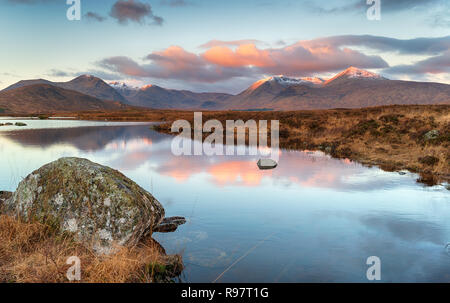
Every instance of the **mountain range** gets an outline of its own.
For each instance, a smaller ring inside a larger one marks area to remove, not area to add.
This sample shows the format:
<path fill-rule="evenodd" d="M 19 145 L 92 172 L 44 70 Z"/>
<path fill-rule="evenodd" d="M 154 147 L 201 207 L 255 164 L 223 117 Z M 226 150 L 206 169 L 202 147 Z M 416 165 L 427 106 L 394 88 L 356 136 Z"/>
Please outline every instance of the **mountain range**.
<path fill-rule="evenodd" d="M 109 83 L 113 87 L 127 99 L 125 103 L 129 105 L 160 109 L 202 109 L 215 108 L 218 104 L 222 104 L 226 100 L 232 96 L 231 94 L 217 93 L 196 93 L 185 90 L 179 90 L 167 89 L 154 85 L 147 85 L 140 88 L 132 88 L 122 83 Z"/>
<path fill-rule="evenodd" d="M 67 82 L 53 82 L 43 79 L 20 81 L 0 91 L 0 111 L 8 113 L 66 112 L 74 111 L 119 109 L 129 106 L 136 106 L 157 109 L 177 109 L 188 110 L 192 109 L 215 110 L 257 110 L 261 109 L 280 110 L 326 109 L 335 108 L 357 108 L 373 106 L 400 104 L 450 104 L 450 85 L 438 83 L 389 80 L 377 74 L 354 67 L 350 67 L 329 80 L 318 78 L 293 78 L 282 76 L 275 76 L 257 81 L 238 95 L 219 93 L 197 93 L 185 90 L 166 89 L 155 85 L 149 85 L 139 88 L 130 87 L 125 84 L 116 82 L 108 84 L 99 78 L 85 74 Z"/>
<path fill-rule="evenodd" d="M 315 78 L 298 83 L 287 81 L 285 77 L 271 77 L 257 82 L 243 92 L 226 100 L 225 109 L 249 109 L 268 108 L 278 110 L 296 110 L 342 108 L 360 108 L 365 107 L 398 104 L 402 105 L 415 104 L 431 104 L 450 103 L 450 85 L 437 83 L 390 80 L 374 73 L 351 67 L 326 81 Z"/>

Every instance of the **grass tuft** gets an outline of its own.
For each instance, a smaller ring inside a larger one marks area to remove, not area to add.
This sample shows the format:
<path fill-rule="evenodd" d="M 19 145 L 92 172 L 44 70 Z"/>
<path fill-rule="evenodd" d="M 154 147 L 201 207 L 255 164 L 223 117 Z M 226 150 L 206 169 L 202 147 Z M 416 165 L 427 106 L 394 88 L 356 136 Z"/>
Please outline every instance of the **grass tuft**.
<path fill-rule="evenodd" d="M 183 268 L 181 257 L 165 255 L 164 249 L 155 241 L 150 238 L 132 248 L 119 247 L 116 254 L 108 256 L 98 256 L 86 246 L 76 242 L 72 235 L 68 234 L 61 236 L 57 236 L 51 227 L 37 223 L 26 223 L 2 214 L 0 218 L 0 283 L 62 283 L 69 282 L 66 276 L 67 271 L 71 265 L 66 264 L 67 259 L 72 256 L 78 256 L 81 261 L 81 283 L 133 283 L 170 282 L 172 278 L 180 274 Z"/>

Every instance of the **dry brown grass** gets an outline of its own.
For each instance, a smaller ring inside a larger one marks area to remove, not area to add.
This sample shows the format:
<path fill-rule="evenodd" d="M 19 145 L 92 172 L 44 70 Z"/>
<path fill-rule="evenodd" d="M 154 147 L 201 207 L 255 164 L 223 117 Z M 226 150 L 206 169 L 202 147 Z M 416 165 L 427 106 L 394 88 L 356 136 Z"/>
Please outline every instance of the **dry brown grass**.
<path fill-rule="evenodd" d="M 74 241 L 72 235 L 56 236 L 49 227 L 38 223 L 27 223 L 21 222 L 9 216 L 4 215 L 0 217 L 0 282 L 31 283 L 63 283 L 68 282 L 66 274 L 70 266 L 65 263 L 70 256 L 78 256 L 81 261 L 81 283 L 123 283 L 130 282 L 134 283 L 165 282 L 170 281 L 169 276 L 175 276 L 182 271 L 181 258 L 177 256 L 166 256 L 163 248 L 153 240 L 149 239 L 135 248 L 119 248 L 116 254 L 109 256 L 97 256 L 85 246 Z"/>

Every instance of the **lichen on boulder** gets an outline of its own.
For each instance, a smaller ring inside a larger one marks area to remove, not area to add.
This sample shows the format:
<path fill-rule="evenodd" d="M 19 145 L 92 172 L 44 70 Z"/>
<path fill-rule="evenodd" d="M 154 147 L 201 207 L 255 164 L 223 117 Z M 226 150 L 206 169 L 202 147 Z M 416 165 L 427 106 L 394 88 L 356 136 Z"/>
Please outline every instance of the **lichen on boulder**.
<path fill-rule="evenodd" d="M 0 207 L 2 207 L 3 203 L 12 196 L 12 192 L 4 191 L 0 191 Z"/>
<path fill-rule="evenodd" d="M 148 192 L 118 171 L 111 168 L 94 163 L 86 159 L 74 158 L 62 158 L 38 169 L 29 175 L 21 182 L 12 196 L 4 202 L 5 211 L 18 217 L 28 222 L 40 222 L 52 227 L 62 233 L 67 232 L 74 233 L 77 240 L 90 244 L 94 251 L 101 254 L 108 254 L 114 251 L 115 245 L 122 246 L 130 246 L 135 245 L 144 237 L 150 235 L 162 221 L 165 214 L 162 205 Z"/>

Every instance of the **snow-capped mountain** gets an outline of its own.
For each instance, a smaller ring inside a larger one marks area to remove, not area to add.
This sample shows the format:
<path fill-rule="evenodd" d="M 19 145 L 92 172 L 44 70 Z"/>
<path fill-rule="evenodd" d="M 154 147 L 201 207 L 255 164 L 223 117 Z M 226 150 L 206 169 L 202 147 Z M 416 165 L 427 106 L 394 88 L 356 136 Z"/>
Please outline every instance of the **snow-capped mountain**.
<path fill-rule="evenodd" d="M 219 106 L 219 103 L 231 96 L 231 95 L 219 93 L 196 93 L 185 90 L 180 90 L 168 89 L 155 85 L 148 84 L 141 87 L 133 87 L 121 82 L 111 82 L 109 85 L 126 98 L 126 103 L 130 105 L 159 109 L 203 109 L 215 108 Z"/>
<path fill-rule="evenodd" d="M 114 82 L 110 82 L 109 85 L 115 89 L 118 90 L 139 90 L 139 88 L 137 87 L 128 86 L 126 83 L 122 82 L 117 82 L 118 81 Z"/>
<path fill-rule="evenodd" d="M 135 94 L 139 89 L 139 87 L 136 87 L 130 86 L 123 82 L 119 82 L 115 81 L 117 82 L 110 82 L 109 85 L 125 97 Z"/>
<path fill-rule="evenodd" d="M 387 79 L 378 74 L 361 69 L 351 66 L 342 72 L 338 74 L 332 78 L 326 81 L 325 84 L 328 84 L 335 81 L 335 80 L 342 79 L 357 79 L 378 80 L 387 80 Z"/>
<path fill-rule="evenodd" d="M 280 85 L 284 87 L 287 87 L 295 85 L 308 85 L 313 86 L 320 85 L 324 83 L 324 80 L 320 78 L 308 77 L 297 78 L 287 77 L 283 75 L 279 75 L 277 76 L 273 76 L 265 78 L 254 83 L 250 88 L 253 90 L 257 89 L 257 88 L 266 83 L 275 83 Z"/>

